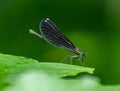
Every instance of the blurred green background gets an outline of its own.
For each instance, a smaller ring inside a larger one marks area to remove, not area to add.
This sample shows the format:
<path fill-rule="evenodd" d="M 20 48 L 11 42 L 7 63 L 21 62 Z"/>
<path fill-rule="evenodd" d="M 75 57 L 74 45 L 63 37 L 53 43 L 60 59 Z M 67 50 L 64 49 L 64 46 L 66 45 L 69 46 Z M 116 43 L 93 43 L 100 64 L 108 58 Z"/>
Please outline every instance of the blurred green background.
<path fill-rule="evenodd" d="M 87 52 L 87 57 L 85 60 L 85 64 L 89 67 L 94 67 L 96 68 L 95 75 L 101 78 L 102 83 L 105 84 L 120 84 L 120 0 L 66 0 L 0 0 L 0 52 L 3 53 L 16 55 L 23 56 L 36 59 L 40 61 L 61 62 L 61 61 L 65 55 L 70 54 L 68 51 L 54 47 L 49 44 L 43 40 L 35 36 L 28 33 L 29 28 L 36 30 L 35 31 L 39 32 L 39 24 L 41 20 L 42 19 L 47 17 L 54 21 L 64 34 L 83 51 Z"/>

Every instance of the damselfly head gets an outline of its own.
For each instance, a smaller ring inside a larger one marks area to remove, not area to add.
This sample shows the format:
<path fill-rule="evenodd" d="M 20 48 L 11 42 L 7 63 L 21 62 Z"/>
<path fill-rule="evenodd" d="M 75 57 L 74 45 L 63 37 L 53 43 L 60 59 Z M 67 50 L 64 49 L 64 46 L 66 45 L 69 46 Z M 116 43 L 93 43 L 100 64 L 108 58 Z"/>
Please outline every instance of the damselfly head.
<path fill-rule="evenodd" d="M 86 57 L 88 55 L 84 52 L 80 52 L 79 55 L 81 57 Z"/>

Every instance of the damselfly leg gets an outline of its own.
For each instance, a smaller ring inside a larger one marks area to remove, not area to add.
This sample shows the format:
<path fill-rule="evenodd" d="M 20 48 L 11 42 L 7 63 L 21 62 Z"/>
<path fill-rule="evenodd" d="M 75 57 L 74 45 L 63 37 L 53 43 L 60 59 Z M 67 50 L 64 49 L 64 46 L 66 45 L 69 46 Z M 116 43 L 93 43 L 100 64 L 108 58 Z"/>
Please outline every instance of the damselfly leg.
<path fill-rule="evenodd" d="M 67 63 L 72 64 L 76 63 L 77 60 L 79 60 L 80 64 L 83 66 L 85 66 L 85 64 L 83 60 L 83 57 L 81 57 L 77 55 L 69 55 L 65 56 L 62 60 L 61 63 Z"/>

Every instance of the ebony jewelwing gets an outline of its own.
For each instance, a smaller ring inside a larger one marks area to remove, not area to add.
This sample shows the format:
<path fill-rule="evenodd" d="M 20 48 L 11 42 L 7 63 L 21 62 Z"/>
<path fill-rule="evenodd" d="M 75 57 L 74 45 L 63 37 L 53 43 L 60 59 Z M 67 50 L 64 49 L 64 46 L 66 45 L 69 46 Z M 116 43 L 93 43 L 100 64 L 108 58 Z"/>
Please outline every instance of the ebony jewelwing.
<path fill-rule="evenodd" d="M 31 29 L 30 28 L 29 32 L 45 40 L 52 45 L 57 47 L 65 49 L 74 53 L 75 54 L 77 55 L 71 56 L 69 57 L 73 58 L 78 58 L 82 61 L 80 61 L 82 65 L 84 65 L 83 58 L 83 57 L 87 56 L 85 55 L 87 54 L 79 50 L 79 48 L 74 45 L 64 34 L 60 31 L 53 21 L 52 21 L 48 18 L 43 19 L 40 23 L 39 27 L 40 29 L 41 35 Z"/>

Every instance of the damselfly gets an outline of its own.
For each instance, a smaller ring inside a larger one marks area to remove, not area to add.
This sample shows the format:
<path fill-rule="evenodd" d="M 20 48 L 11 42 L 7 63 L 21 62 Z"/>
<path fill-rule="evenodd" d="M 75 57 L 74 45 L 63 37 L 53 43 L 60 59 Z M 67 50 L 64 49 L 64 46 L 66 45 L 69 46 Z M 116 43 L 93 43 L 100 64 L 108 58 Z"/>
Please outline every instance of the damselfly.
<path fill-rule="evenodd" d="M 28 31 L 31 33 L 38 36 L 39 37 L 45 40 L 49 43 L 53 45 L 54 46 L 65 49 L 74 53 L 75 54 L 77 55 L 68 56 L 66 56 L 71 58 L 71 62 L 72 62 L 72 58 L 78 58 L 80 61 L 82 65 L 84 65 L 83 58 L 84 57 L 86 56 L 86 53 L 80 51 L 78 47 L 77 47 L 63 34 L 54 23 L 55 22 L 52 22 L 49 18 L 45 18 L 47 19 L 44 19 L 41 21 L 39 26 L 41 34 L 36 33 L 36 32 L 31 29 Z"/>

